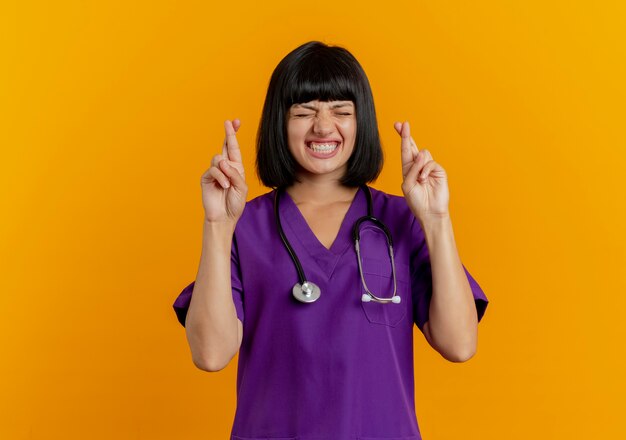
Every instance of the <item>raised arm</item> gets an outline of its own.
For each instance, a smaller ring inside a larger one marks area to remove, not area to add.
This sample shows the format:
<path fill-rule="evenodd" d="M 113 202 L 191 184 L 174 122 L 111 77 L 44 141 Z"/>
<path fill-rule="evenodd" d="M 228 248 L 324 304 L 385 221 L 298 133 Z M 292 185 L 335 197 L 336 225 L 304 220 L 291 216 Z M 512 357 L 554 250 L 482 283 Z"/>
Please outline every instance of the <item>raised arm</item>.
<path fill-rule="evenodd" d="M 240 124 L 236 118 L 231 124 L 230 120 L 225 121 L 225 136 L 222 153 L 213 156 L 210 168 L 202 175 L 201 182 L 203 202 L 205 213 L 201 259 L 186 319 L 185 329 L 194 364 L 203 371 L 218 371 L 224 368 L 236 354 L 242 341 L 243 325 L 237 317 L 232 295 L 231 276 L 231 253 L 232 239 L 236 224 L 243 212 L 248 191 L 239 147 L 235 134 Z"/>

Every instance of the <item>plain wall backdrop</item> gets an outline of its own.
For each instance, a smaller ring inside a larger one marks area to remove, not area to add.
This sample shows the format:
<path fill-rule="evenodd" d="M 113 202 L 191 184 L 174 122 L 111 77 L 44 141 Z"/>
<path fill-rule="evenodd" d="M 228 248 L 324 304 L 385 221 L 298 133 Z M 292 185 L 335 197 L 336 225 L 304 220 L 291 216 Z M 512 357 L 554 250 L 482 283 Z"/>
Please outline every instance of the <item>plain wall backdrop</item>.
<path fill-rule="evenodd" d="M 0 222 L 0 439 L 225 439 L 234 418 L 237 357 L 221 372 L 207 373 L 194 368 L 183 328 L 177 321 L 171 304 L 183 288 L 195 278 L 200 258 L 203 214 L 199 179 L 223 144 L 223 120 L 241 118 L 239 135 L 251 198 L 267 192 L 254 174 L 255 136 L 271 71 L 288 52 L 309 39 L 347 47 L 363 65 L 373 89 L 386 162 L 375 188 L 401 196 L 400 141 L 392 122 L 407 119 L 418 148 L 427 148 L 448 173 L 452 224 L 461 259 L 491 300 L 479 330 L 478 352 L 469 362 L 453 365 L 432 350 L 415 327 L 416 412 L 424 440 L 624 438 L 625 355 L 625 183 L 626 10 L 623 2 L 400 1 L 365 4 L 358 2 L 184 2 L 180 1 L 4 2 L 0 8 L 0 197 L 3 212 Z"/>

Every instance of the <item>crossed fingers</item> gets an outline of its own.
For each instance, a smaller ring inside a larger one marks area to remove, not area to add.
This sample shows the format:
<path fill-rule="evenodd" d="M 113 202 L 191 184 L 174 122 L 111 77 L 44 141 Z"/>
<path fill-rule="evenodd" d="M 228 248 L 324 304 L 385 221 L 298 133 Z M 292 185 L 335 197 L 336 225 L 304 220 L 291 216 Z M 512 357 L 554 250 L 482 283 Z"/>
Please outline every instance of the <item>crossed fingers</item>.
<path fill-rule="evenodd" d="M 228 120 L 224 121 L 225 132 L 225 136 L 222 147 L 222 153 L 214 156 L 211 161 L 211 165 L 217 167 L 219 170 L 219 164 L 222 160 L 226 160 L 228 164 L 237 170 L 243 178 L 245 176 L 241 153 L 236 136 L 236 131 L 240 125 L 240 121 L 236 119 L 232 121 Z"/>

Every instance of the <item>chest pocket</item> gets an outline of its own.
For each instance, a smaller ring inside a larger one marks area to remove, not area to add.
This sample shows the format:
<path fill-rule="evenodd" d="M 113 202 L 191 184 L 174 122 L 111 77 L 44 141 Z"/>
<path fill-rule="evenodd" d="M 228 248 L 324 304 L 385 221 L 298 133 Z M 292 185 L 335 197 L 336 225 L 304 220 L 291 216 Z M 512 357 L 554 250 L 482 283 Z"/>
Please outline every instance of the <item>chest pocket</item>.
<path fill-rule="evenodd" d="M 379 324 L 394 327 L 404 319 L 410 306 L 411 302 L 409 284 L 409 266 L 396 261 L 395 263 L 397 288 L 396 295 L 401 297 L 401 302 L 396 304 L 392 302 L 380 303 L 374 300 L 367 302 L 361 302 L 361 306 L 368 321 L 373 324 Z M 368 288 L 373 294 L 380 298 L 390 298 L 393 294 L 393 278 L 390 260 L 382 261 L 374 259 L 362 258 L 363 274 Z M 361 294 L 368 294 L 361 281 L 360 286 Z"/>

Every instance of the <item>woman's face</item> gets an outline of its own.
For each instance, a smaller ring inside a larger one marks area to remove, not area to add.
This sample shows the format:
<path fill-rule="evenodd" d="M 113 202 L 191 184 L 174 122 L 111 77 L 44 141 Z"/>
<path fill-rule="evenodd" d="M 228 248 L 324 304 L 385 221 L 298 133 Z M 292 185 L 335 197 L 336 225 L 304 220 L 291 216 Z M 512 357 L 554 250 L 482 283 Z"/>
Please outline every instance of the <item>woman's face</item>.
<path fill-rule="evenodd" d="M 339 179 L 344 175 L 347 169 L 347 162 L 353 152 L 357 128 L 356 123 L 355 104 L 351 101 L 332 101 L 326 102 L 316 100 L 305 103 L 291 105 L 288 116 L 287 129 L 289 150 L 300 166 L 299 172 L 307 172 L 313 174 L 329 174 Z"/>

